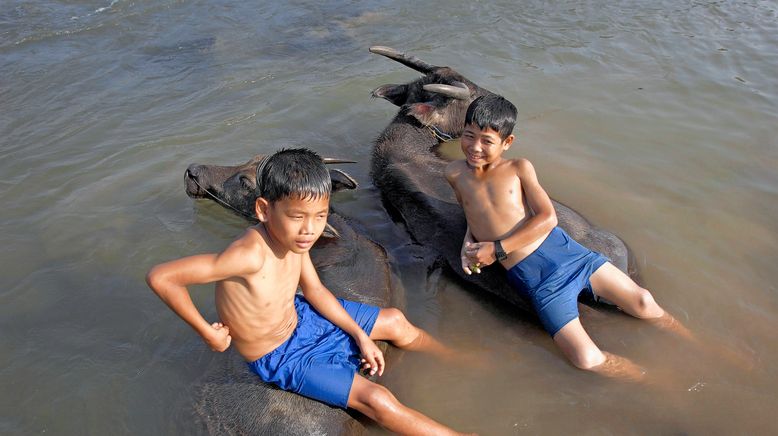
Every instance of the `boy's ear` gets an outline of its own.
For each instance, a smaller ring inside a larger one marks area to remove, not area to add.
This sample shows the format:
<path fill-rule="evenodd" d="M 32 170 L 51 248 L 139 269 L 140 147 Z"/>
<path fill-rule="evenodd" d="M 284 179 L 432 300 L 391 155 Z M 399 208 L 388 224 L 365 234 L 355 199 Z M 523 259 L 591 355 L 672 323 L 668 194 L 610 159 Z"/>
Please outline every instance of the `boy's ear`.
<path fill-rule="evenodd" d="M 268 213 L 269 203 L 266 199 L 262 197 L 258 197 L 255 202 L 255 211 L 256 215 L 260 222 L 266 222 Z"/>
<path fill-rule="evenodd" d="M 515 138 L 516 137 L 512 134 L 510 134 L 503 142 L 503 149 L 505 150 L 509 149 L 513 142 Z"/>

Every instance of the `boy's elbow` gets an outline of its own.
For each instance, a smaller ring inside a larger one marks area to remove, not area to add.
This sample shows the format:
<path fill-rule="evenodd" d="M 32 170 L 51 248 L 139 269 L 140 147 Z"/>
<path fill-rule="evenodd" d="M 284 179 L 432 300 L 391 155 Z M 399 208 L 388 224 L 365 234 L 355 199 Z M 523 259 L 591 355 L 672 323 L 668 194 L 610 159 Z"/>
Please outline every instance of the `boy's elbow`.
<path fill-rule="evenodd" d="M 547 227 L 549 231 L 556 227 L 558 224 L 558 219 L 556 213 L 552 210 L 547 216 L 545 220 L 546 227 Z"/>

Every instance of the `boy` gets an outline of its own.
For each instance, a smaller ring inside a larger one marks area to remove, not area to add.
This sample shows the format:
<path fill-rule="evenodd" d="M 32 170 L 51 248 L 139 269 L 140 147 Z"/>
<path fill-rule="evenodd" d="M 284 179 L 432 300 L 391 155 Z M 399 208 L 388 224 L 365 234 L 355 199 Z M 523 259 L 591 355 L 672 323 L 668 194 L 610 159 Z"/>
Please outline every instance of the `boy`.
<path fill-rule="evenodd" d="M 311 261 L 309 251 L 324 229 L 327 219 L 331 189 L 331 180 L 321 158 L 314 152 L 304 149 L 287 149 L 278 152 L 261 162 L 257 170 L 257 198 L 255 210 L 260 223 L 248 229 L 221 253 L 196 255 L 157 265 L 147 274 L 147 283 L 168 306 L 194 329 L 211 349 L 223 353 L 232 343 L 254 372 L 264 381 L 335 406 L 354 409 L 375 420 L 390 431 L 406 434 L 420 433 L 455 434 L 452 430 L 403 405 L 385 388 L 362 377 L 354 377 L 361 363 L 365 369 L 380 376 L 384 370 L 384 357 L 373 340 L 386 340 L 401 348 L 444 354 L 449 351 L 426 333 L 409 323 L 398 309 L 387 309 L 336 299 L 320 281 Z M 192 303 L 186 285 L 215 282 L 215 299 L 220 322 L 208 323 Z M 304 296 L 295 295 L 299 284 Z"/>
<path fill-rule="evenodd" d="M 544 327 L 562 352 L 576 367 L 614 377 L 636 379 L 642 377 L 642 371 L 627 359 L 603 352 L 595 345 L 580 323 L 577 304 L 579 294 L 584 291 L 596 299 L 606 299 L 634 317 L 653 320 L 661 327 L 690 338 L 690 333 L 656 303 L 649 292 L 638 285 L 600 254 L 586 249 L 568 236 L 557 224 L 556 214 L 550 199 L 539 183 L 532 164 L 526 159 L 509 160 L 501 157 L 514 141 L 513 131 L 517 114 L 515 106 L 499 95 L 486 95 L 473 100 L 467 111 L 461 145 L 466 158 L 448 164 L 445 174 L 464 210 L 468 225 L 461 252 L 462 267 L 466 274 L 479 273 L 481 267 L 498 260 L 507 271 L 509 283 L 531 301 Z"/>

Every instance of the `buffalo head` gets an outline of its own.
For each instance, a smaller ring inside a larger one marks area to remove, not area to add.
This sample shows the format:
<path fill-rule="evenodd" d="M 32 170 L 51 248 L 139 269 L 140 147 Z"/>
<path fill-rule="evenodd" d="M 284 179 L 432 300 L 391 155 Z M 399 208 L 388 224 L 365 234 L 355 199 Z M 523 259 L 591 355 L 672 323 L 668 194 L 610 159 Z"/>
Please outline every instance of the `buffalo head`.
<path fill-rule="evenodd" d="M 421 125 L 432 129 L 444 139 L 460 136 L 464 128 L 465 113 L 470 103 L 476 98 L 492 92 L 478 86 L 450 67 L 431 65 L 414 57 L 383 46 L 370 47 L 371 52 L 385 56 L 422 73 L 423 77 L 406 84 L 385 84 L 372 91 L 374 97 L 382 98 L 400 107 L 401 112 L 417 120 Z"/>
<path fill-rule="evenodd" d="M 227 166 L 192 164 L 185 171 L 185 183 L 187 195 L 192 198 L 203 198 L 210 199 L 237 214 L 251 221 L 257 221 L 255 214 L 256 190 L 256 175 L 257 167 L 264 155 L 257 155 L 244 164 L 231 166 Z M 346 189 L 356 189 L 358 185 L 356 181 L 346 173 L 337 169 L 330 169 L 330 174 L 332 181 L 333 192 Z M 351 163 L 352 161 L 325 158 L 325 163 L 331 164 L 338 163 Z M 328 226 L 323 236 L 328 237 L 333 236 L 333 228 Z"/>

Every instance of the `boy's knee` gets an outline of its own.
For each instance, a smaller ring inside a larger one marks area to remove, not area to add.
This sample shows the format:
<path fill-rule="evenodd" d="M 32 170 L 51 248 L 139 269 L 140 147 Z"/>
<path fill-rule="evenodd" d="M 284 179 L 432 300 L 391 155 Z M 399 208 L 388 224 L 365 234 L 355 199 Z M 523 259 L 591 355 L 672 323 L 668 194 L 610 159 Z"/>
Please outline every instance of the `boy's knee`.
<path fill-rule="evenodd" d="M 403 312 L 395 308 L 389 308 L 384 311 L 385 320 L 397 345 L 402 345 L 413 341 L 416 335 L 415 330 L 403 313 Z"/>
<path fill-rule="evenodd" d="M 389 323 L 393 326 L 397 326 L 407 322 L 407 320 L 404 315 L 402 311 L 396 308 L 388 308 L 384 310 L 384 315 Z"/>
<path fill-rule="evenodd" d="M 398 402 L 391 392 L 383 386 L 375 384 L 369 388 L 364 397 L 363 401 L 373 412 L 377 421 L 381 422 L 384 417 L 397 412 Z"/>
<path fill-rule="evenodd" d="M 638 292 L 638 297 L 637 306 L 635 311 L 637 317 L 645 319 L 658 318 L 663 314 L 663 310 L 658 305 L 651 294 L 647 289 L 640 288 Z"/>

